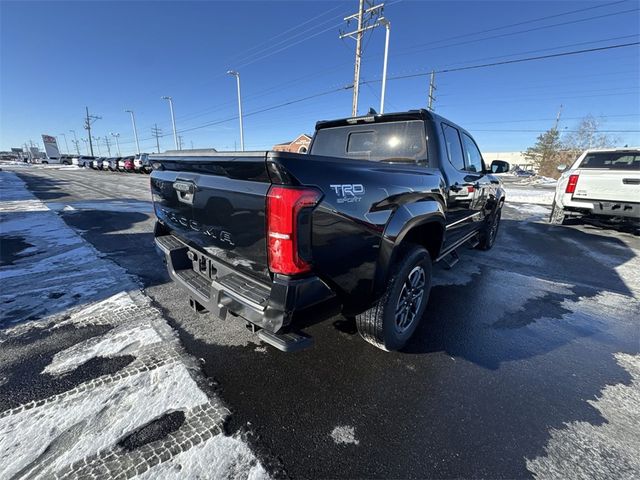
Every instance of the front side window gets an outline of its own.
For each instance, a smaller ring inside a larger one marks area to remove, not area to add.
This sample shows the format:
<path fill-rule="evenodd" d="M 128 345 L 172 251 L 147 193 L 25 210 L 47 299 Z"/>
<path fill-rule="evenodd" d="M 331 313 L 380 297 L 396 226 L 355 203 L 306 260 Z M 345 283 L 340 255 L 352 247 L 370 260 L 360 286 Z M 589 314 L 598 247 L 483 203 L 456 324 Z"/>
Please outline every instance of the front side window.
<path fill-rule="evenodd" d="M 483 172 L 483 165 L 482 158 L 481 154 L 472 138 L 466 134 L 462 132 L 462 137 L 464 145 L 465 159 L 465 170 L 470 172 L 479 173 Z"/>
<path fill-rule="evenodd" d="M 387 122 L 324 128 L 317 131 L 310 154 L 333 157 L 361 159 L 375 161 L 401 161 L 414 162 L 426 160 L 427 154 L 426 135 L 423 122 L 419 120 L 412 120 L 408 121 Z"/>
<path fill-rule="evenodd" d="M 465 169 L 463 152 L 458 129 L 442 122 L 442 129 L 444 134 L 448 156 L 450 163 L 457 169 L 461 171 Z"/>

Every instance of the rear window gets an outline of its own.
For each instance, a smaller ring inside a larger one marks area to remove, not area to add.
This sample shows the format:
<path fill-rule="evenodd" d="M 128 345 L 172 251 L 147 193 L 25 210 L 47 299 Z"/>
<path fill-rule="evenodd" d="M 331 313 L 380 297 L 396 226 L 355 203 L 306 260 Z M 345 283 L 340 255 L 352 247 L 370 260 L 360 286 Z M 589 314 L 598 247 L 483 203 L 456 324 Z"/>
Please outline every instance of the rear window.
<path fill-rule="evenodd" d="M 587 154 L 579 166 L 579 168 L 583 168 L 624 170 L 640 170 L 640 152 L 633 151 L 635 152 L 596 152 Z"/>
<path fill-rule="evenodd" d="M 316 155 L 345 158 L 361 159 L 375 161 L 406 161 L 411 162 L 426 161 L 427 155 L 426 135 L 423 122 L 419 120 L 391 122 L 374 124 L 352 125 L 320 129 L 317 133 L 310 153 Z"/>

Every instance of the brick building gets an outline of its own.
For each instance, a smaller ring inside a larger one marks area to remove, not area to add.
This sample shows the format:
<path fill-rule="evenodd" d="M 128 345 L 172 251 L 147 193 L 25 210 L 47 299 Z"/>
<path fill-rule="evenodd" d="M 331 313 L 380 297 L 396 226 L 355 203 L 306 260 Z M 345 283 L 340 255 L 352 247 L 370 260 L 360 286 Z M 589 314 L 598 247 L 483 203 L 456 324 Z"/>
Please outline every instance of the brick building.
<path fill-rule="evenodd" d="M 297 153 L 307 153 L 311 139 L 311 136 L 306 134 L 302 134 L 292 141 L 279 144 L 273 146 L 273 151 L 281 151 Z"/>

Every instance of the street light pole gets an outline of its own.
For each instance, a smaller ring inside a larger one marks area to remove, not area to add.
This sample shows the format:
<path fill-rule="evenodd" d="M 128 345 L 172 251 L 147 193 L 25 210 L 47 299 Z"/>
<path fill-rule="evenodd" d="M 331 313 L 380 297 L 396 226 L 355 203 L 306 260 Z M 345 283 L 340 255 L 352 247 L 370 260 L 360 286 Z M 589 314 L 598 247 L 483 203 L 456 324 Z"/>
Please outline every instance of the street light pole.
<path fill-rule="evenodd" d="M 98 155 L 101 155 L 101 151 L 99 145 L 100 138 L 98 137 L 93 136 L 92 139 L 96 142 L 96 146 L 98 151 Z"/>
<path fill-rule="evenodd" d="M 140 155 L 140 150 L 138 137 L 134 113 L 132 110 L 126 110 L 124 111 L 130 113 L 133 127 L 135 140 L 136 144 L 136 153 Z"/>
<path fill-rule="evenodd" d="M 122 156 L 121 155 L 119 144 L 119 139 L 120 133 L 115 133 L 111 132 L 110 135 L 114 137 L 116 141 L 118 156 Z"/>
<path fill-rule="evenodd" d="M 76 131 L 72 129 L 71 130 L 68 130 L 73 133 L 74 137 L 74 141 L 76 148 L 78 156 L 79 154 L 80 156 L 79 143 L 77 139 L 76 132 Z"/>
<path fill-rule="evenodd" d="M 68 145 L 65 133 L 61 133 L 58 135 L 62 135 L 64 139 L 65 142 L 66 152 L 68 155 L 69 153 Z"/>
<path fill-rule="evenodd" d="M 173 134 L 174 138 L 174 142 L 176 150 L 180 150 L 180 146 L 179 146 L 176 128 L 175 118 L 173 104 L 172 97 L 168 96 L 163 96 L 160 98 L 167 100 L 168 100 L 169 103 L 172 122 Z"/>
<path fill-rule="evenodd" d="M 243 122 L 242 105 L 241 98 L 240 75 L 237 71 L 230 70 L 226 73 L 236 77 L 237 85 L 238 107 L 239 113 L 240 131 L 240 135 L 241 151 L 245 151 L 244 144 Z"/>
<path fill-rule="evenodd" d="M 85 138 L 81 138 L 81 140 L 85 143 L 85 147 L 88 155 L 90 154 L 89 149 L 89 144 L 88 146 L 89 141 Z"/>
<path fill-rule="evenodd" d="M 382 86 L 380 106 L 380 114 L 384 114 L 384 107 L 386 88 L 387 71 L 388 55 L 389 44 L 390 34 L 390 23 L 388 19 L 384 18 L 380 18 L 379 23 L 385 26 L 386 32 L 385 40 L 384 61 L 383 65 Z"/>

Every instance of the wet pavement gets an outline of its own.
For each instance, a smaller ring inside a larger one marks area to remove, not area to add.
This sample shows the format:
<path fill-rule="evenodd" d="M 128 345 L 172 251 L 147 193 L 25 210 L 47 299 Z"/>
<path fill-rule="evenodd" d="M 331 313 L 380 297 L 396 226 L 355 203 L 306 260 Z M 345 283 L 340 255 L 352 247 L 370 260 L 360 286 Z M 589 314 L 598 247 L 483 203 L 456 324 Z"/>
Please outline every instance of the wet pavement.
<path fill-rule="evenodd" d="M 223 321 L 190 311 L 184 293 L 171 282 L 153 246 L 153 216 L 149 203 L 148 177 L 143 175 L 33 168 L 17 172 L 33 192 L 105 256 L 139 278 L 147 294 L 178 333 L 185 350 L 201 360 L 203 372 L 214 382 L 216 393 L 232 411 L 226 427 L 230 433 L 243 433 L 269 472 L 275 476 L 339 478 L 419 478 L 480 477 L 503 478 L 588 476 L 598 478 L 640 475 L 640 465 L 632 452 L 640 449 L 640 398 L 637 380 L 640 337 L 640 240 L 633 235 L 584 225 L 550 226 L 546 206 L 507 203 L 495 248 L 488 252 L 465 250 L 453 271 L 434 268 L 434 284 L 426 314 L 413 339 L 403 352 L 385 353 L 360 339 L 353 322 L 341 316 L 313 325 L 306 331 L 316 339 L 313 348 L 290 355 L 261 344 L 238 320 Z M 19 240 L 12 239 L 5 262 L 19 255 Z"/>

